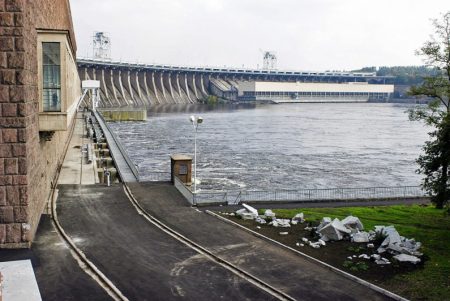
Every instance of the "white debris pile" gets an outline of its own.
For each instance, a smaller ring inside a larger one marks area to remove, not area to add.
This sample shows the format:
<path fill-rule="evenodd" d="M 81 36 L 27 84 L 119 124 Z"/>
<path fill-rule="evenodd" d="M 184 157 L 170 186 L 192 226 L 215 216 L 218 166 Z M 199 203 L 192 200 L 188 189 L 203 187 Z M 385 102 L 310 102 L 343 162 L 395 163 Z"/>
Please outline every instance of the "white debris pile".
<path fill-rule="evenodd" d="M 375 226 L 375 232 L 377 235 L 381 235 L 385 238 L 381 244 L 377 251 L 380 254 L 387 252 L 394 255 L 403 254 L 409 256 L 404 256 L 400 257 L 402 262 L 408 261 L 414 264 L 421 261 L 418 257 L 423 255 L 419 250 L 422 244 L 420 242 L 416 242 L 415 239 L 408 239 L 400 235 L 394 226 Z"/>

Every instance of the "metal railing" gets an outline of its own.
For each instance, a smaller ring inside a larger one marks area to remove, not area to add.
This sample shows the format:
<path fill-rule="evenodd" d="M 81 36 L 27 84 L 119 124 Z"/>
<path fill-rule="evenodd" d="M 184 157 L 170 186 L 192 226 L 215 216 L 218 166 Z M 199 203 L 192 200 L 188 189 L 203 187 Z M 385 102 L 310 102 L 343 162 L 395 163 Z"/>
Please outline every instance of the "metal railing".
<path fill-rule="evenodd" d="M 122 145 L 120 141 L 116 136 L 103 117 L 101 113 L 101 112 L 96 111 L 94 116 L 98 116 L 111 135 L 112 138 L 122 154 L 126 162 L 134 176 L 138 182 L 140 181 L 139 172 L 136 166 L 129 157 L 128 154 Z"/>
<path fill-rule="evenodd" d="M 236 191 L 214 192 L 199 192 L 194 196 L 196 204 L 207 203 L 217 203 L 238 204 L 244 202 L 291 202 L 314 201 L 345 200 L 372 199 L 389 199 L 415 197 L 424 197 L 425 195 L 420 186 L 402 186 L 400 187 L 378 187 L 356 188 L 345 188 L 313 189 L 284 190 L 266 191 Z"/>

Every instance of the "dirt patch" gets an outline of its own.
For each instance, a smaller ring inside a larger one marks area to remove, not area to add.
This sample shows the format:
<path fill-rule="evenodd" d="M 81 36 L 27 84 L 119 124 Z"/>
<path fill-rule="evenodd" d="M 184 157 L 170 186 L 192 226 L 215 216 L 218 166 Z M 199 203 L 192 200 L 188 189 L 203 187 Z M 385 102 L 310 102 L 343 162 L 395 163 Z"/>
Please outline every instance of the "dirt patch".
<path fill-rule="evenodd" d="M 378 254 L 376 251 L 378 247 L 375 243 L 375 248 L 368 248 L 366 243 L 354 243 L 347 240 L 326 242 L 326 246 L 316 249 L 311 247 L 306 243 L 302 241 L 302 237 L 315 242 L 320 238 L 315 235 L 315 230 L 304 230 L 309 226 L 317 226 L 317 224 L 310 224 L 306 223 L 294 225 L 288 228 L 283 228 L 275 227 L 265 224 L 259 224 L 252 220 L 243 220 L 239 218 L 230 216 L 223 216 L 252 230 L 282 243 L 299 251 L 317 259 L 377 285 L 390 289 L 392 288 L 384 285 L 391 278 L 396 275 L 407 273 L 411 271 L 423 268 L 423 264 L 426 258 L 422 257 L 422 262 L 416 265 L 405 263 L 399 263 L 392 259 L 392 255 L 386 252 L 380 256 L 387 258 L 392 263 L 385 265 L 377 265 L 374 260 L 358 258 L 359 255 L 366 254 L 369 256 L 373 254 Z M 281 235 L 280 232 L 288 232 L 288 235 Z M 304 246 L 298 246 L 298 244 L 304 244 Z"/>

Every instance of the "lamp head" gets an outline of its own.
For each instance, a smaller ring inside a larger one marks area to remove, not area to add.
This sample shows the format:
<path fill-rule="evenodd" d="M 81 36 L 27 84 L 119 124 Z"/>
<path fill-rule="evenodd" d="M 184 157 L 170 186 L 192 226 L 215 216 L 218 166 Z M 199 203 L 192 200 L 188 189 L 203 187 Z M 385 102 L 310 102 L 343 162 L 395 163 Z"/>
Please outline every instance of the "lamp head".
<path fill-rule="evenodd" d="M 202 117 L 198 117 L 197 119 L 197 123 L 200 124 L 203 122 L 203 118 Z"/>

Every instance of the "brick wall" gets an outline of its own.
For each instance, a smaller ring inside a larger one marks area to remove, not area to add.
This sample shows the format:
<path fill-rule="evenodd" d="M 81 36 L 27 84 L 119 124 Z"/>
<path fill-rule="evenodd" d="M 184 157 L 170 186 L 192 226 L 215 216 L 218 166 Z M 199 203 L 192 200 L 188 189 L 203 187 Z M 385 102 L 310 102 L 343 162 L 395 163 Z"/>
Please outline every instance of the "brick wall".
<path fill-rule="evenodd" d="M 0 247 L 29 247 L 35 233 L 40 217 L 50 193 L 51 184 L 56 173 L 56 169 L 62 158 L 63 149 L 67 139 L 68 131 L 56 132 L 51 141 L 40 141 L 39 136 L 38 113 L 39 109 L 38 100 L 37 29 L 70 30 L 70 41 L 75 54 L 76 48 L 68 0 L 0 0 L 0 187 Z"/>

